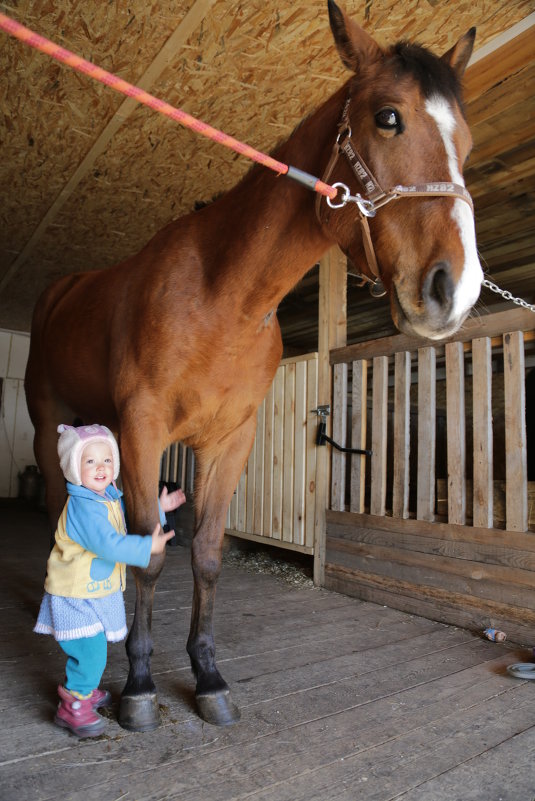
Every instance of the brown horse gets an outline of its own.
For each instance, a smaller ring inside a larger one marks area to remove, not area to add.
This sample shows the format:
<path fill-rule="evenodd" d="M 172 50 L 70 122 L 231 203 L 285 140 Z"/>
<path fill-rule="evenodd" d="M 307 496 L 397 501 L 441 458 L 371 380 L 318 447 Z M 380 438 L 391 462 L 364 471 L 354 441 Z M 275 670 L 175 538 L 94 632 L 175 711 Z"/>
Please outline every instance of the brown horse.
<path fill-rule="evenodd" d="M 53 526 L 65 500 L 65 488 L 56 453 L 57 424 L 75 420 L 104 423 L 118 433 L 122 457 L 122 477 L 131 530 L 149 533 L 158 520 L 157 493 L 160 456 L 169 443 L 179 440 L 192 448 L 196 457 L 195 496 L 196 523 L 192 551 L 194 591 L 188 649 L 197 683 L 196 696 L 200 716 L 215 724 L 234 722 L 240 715 L 216 666 L 212 619 L 226 511 L 254 438 L 257 408 L 269 387 L 281 357 L 281 335 L 275 312 L 281 299 L 330 247 L 337 244 L 368 276 L 375 257 L 385 288 L 390 294 L 393 319 L 401 330 L 433 338 L 455 332 L 478 297 L 482 274 L 476 251 L 472 209 L 460 174 L 472 142 L 462 111 L 459 82 L 473 48 L 473 29 L 440 59 L 419 46 L 402 43 L 385 50 L 329 0 L 330 25 L 343 63 L 353 72 L 351 78 L 291 135 L 275 154 L 282 162 L 364 193 L 359 202 L 365 213 L 374 213 L 362 198 L 379 198 L 378 186 L 387 187 L 387 200 L 404 190 L 416 195 L 381 207 L 369 224 L 375 256 L 371 255 L 354 203 L 334 209 L 302 186 L 255 166 L 233 190 L 203 209 L 170 223 L 137 255 L 112 268 L 61 278 L 45 292 L 35 309 L 26 384 L 28 403 L 35 430 L 35 455 L 46 479 L 49 514 Z M 131 668 L 121 700 L 120 723 L 140 731 L 158 726 L 158 705 L 150 670 L 152 605 L 155 584 L 163 565 L 164 556 L 153 557 L 147 569 L 134 569 L 137 593 L 135 617 L 126 645 Z"/>

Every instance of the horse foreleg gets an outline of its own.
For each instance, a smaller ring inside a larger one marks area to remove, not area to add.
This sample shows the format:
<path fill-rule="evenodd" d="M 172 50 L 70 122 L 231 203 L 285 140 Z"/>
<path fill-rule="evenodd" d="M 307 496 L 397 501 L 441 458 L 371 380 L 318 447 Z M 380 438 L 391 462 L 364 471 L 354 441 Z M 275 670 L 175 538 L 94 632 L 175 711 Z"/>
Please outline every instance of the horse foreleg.
<path fill-rule="evenodd" d="M 150 660 L 153 648 L 151 629 L 152 623 L 152 614 L 155 586 L 163 566 L 165 554 L 158 556 L 152 556 L 148 569 L 132 568 L 136 584 L 136 599 L 134 620 L 126 642 L 126 649 L 130 666 L 127 681 L 121 696 L 118 719 L 121 726 L 126 729 L 136 731 L 146 731 L 158 728 L 160 721 L 159 708 L 156 689 L 152 678 Z"/>
<path fill-rule="evenodd" d="M 158 727 L 160 720 L 156 690 L 151 674 L 150 660 L 153 646 L 151 633 L 152 611 L 155 587 L 165 560 L 165 553 L 158 555 L 152 555 L 147 568 L 132 567 L 136 585 L 136 599 L 134 620 L 125 645 L 130 665 L 128 678 L 121 697 L 118 720 L 123 728 L 136 731 L 148 731 Z M 145 429 L 141 435 L 134 429 L 121 431 L 122 477 L 130 531 L 139 534 L 148 534 L 153 530 L 159 519 L 157 500 L 159 466 L 161 453 L 158 432 Z"/>
<path fill-rule="evenodd" d="M 192 547 L 192 563 L 194 582 L 191 625 L 187 647 L 196 681 L 196 701 L 200 716 L 209 723 L 220 725 L 231 724 L 240 718 L 240 712 L 232 700 L 229 688 L 216 667 L 215 646 L 212 623 L 217 580 L 220 572 L 224 527 L 227 510 L 254 437 L 256 420 L 256 415 L 226 439 L 224 450 L 216 455 L 200 452 L 196 454 L 197 466 L 195 493 L 197 522 Z"/>

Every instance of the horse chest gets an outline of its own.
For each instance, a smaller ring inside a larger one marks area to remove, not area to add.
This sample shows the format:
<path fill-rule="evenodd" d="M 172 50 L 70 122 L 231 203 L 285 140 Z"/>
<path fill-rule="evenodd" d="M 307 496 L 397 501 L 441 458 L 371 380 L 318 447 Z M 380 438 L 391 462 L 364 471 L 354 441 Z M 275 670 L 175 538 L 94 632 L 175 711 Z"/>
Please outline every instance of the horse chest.
<path fill-rule="evenodd" d="M 238 422 L 254 413 L 268 390 L 280 360 L 281 352 L 280 334 L 274 317 L 275 324 L 251 340 L 245 337 L 240 341 L 238 337 L 233 343 L 221 343 L 221 347 L 210 349 L 209 353 L 199 352 L 188 361 L 187 367 L 175 376 L 176 426 L 184 429 L 195 439 L 198 435 L 210 432 L 211 436 L 235 428 Z"/>

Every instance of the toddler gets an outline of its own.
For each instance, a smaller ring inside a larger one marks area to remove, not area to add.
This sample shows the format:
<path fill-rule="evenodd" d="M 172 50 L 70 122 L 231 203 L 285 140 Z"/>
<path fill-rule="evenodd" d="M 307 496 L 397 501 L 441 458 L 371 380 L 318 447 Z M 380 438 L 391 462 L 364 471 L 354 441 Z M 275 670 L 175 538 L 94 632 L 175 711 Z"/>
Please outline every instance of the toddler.
<path fill-rule="evenodd" d="M 159 498 L 160 522 L 149 536 L 127 535 L 121 495 L 115 484 L 120 464 L 117 442 L 108 427 L 97 425 L 75 427 L 59 425 L 58 452 L 61 468 L 67 481 L 68 498 L 57 525 L 55 543 L 48 560 L 44 594 L 34 632 L 53 635 L 67 656 L 65 684 L 58 687 L 59 701 L 55 722 L 80 737 L 93 737 L 101 734 L 107 723 L 95 710 L 111 705 L 111 694 L 98 688 L 107 661 L 107 641 L 116 642 L 125 638 L 127 631 L 123 596 L 127 564 L 146 568 L 152 554 L 162 553 L 168 540 L 174 536 L 174 531 L 164 533 L 161 526 L 165 524 L 165 512 L 178 508 L 186 499 L 181 489 L 169 494 L 165 487 Z"/>

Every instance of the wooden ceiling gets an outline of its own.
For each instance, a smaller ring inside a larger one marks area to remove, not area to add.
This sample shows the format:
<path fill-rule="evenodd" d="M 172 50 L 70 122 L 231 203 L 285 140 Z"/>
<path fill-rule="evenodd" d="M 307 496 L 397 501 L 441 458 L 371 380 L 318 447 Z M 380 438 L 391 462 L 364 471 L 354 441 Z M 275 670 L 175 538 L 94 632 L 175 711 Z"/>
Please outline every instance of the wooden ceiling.
<path fill-rule="evenodd" d="M 28 331 L 33 306 L 40 291 L 56 277 L 74 271 L 108 266 L 136 251 L 165 223 L 232 186 L 251 167 L 247 161 L 55 62 L 0 32 L 0 137 L 3 157 L 0 166 L 0 328 Z M 19 0 L 0 4 L 1 10 L 39 33 L 267 153 L 291 132 L 298 122 L 348 78 L 332 45 L 325 0 L 280 3 L 275 0 L 167 0 L 136 0 L 102 3 L 85 0 Z M 472 24 L 478 27 L 474 62 L 466 72 L 466 107 L 475 147 L 465 175 L 474 199 L 479 250 L 491 280 L 515 294 L 535 302 L 535 18 L 533 0 L 473 0 L 472 4 L 431 0 L 345 0 L 346 10 L 384 45 L 405 37 L 444 53 Z M 315 350 L 317 346 L 317 268 L 313 268 L 282 304 L 279 313 L 287 352 Z M 393 333 L 387 301 L 374 299 L 350 277 L 348 288 L 348 341 Z M 504 308 L 504 301 L 483 289 L 479 310 Z"/>

